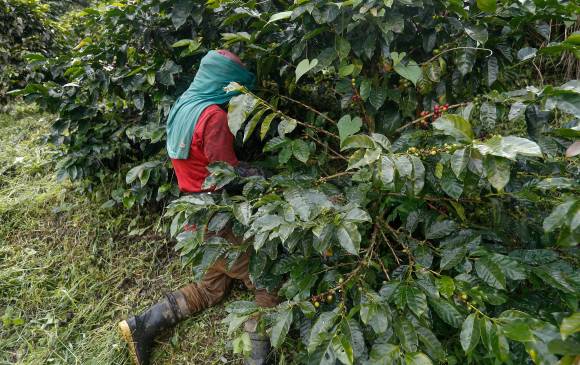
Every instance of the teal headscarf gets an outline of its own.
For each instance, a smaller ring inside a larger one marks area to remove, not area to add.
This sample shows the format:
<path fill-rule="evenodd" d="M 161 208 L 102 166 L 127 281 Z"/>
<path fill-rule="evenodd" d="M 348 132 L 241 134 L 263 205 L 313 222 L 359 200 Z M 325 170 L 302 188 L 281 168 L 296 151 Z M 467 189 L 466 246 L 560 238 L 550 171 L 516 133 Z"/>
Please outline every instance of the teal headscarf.
<path fill-rule="evenodd" d="M 172 107 L 167 122 L 167 150 L 171 159 L 188 159 L 194 129 L 203 110 L 211 105 L 228 103 L 233 96 L 238 96 L 239 92 L 227 92 L 223 89 L 231 82 L 236 82 L 249 89 L 253 88 L 255 81 L 255 76 L 240 64 L 215 51 L 211 51 L 202 58 L 199 68 L 191 85 L 178 99 Z"/>

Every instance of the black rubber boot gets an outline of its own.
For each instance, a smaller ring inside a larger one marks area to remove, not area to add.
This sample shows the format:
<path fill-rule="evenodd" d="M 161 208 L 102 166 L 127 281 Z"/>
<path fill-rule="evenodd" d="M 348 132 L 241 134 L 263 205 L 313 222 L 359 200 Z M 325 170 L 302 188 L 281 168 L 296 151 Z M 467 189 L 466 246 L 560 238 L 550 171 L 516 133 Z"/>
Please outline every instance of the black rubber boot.
<path fill-rule="evenodd" d="M 273 363 L 271 357 L 271 347 L 269 337 L 258 332 L 257 329 L 257 319 L 250 319 L 244 323 L 244 329 L 249 335 L 251 342 L 252 349 L 250 354 L 244 358 L 244 365 L 269 365 Z"/>
<path fill-rule="evenodd" d="M 122 336 L 127 343 L 132 358 L 136 365 L 148 365 L 155 337 L 162 331 L 172 327 L 187 316 L 187 313 L 184 311 L 182 294 L 178 292 L 167 294 L 164 299 L 141 314 L 120 322 L 118 326 Z"/>

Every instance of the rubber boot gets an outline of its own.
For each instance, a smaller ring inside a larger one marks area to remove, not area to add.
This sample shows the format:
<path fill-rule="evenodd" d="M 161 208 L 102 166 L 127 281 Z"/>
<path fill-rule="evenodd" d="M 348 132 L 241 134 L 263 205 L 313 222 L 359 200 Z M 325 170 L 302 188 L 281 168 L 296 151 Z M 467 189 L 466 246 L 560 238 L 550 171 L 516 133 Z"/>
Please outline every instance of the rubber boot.
<path fill-rule="evenodd" d="M 132 359 L 136 365 L 148 365 L 150 361 L 150 357 L 154 343 L 155 337 L 164 330 L 173 327 L 188 315 L 183 295 L 179 292 L 167 294 L 165 298 L 141 314 L 122 321 L 118 324 L 120 332 L 123 338 L 127 343 Z"/>
<path fill-rule="evenodd" d="M 244 365 L 267 365 L 271 364 L 270 358 L 271 352 L 271 347 L 269 337 L 258 332 L 257 327 L 258 321 L 255 319 L 250 319 L 244 323 L 244 329 L 249 335 L 251 343 L 251 353 L 244 358 Z"/>

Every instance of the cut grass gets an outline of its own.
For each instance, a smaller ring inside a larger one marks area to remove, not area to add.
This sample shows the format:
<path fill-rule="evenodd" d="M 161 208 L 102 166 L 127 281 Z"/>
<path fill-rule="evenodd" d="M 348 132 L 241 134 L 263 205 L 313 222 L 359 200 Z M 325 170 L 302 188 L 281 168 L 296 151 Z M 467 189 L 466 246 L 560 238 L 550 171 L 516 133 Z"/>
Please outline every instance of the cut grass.
<path fill-rule="evenodd" d="M 163 293 L 177 289 L 191 280 L 187 269 L 182 269 L 169 241 L 164 236 L 148 231 L 139 236 L 129 236 L 126 231 L 131 219 L 121 213 L 100 209 L 99 205 L 76 191 L 73 185 L 56 183 L 51 158 L 57 150 L 42 141 L 48 134 L 51 116 L 39 113 L 34 107 L 18 104 L 8 114 L 0 114 L 0 319 L 0 364 L 130 364 L 127 349 L 117 332 L 117 323 L 131 313 L 139 312 L 162 297 Z M 153 364 L 207 364 L 240 363 L 229 347 L 225 326 L 220 321 L 226 315 L 221 304 L 184 322 L 161 338 L 155 352 Z M 143 228 L 155 222 L 159 217 L 139 217 Z M 229 300 L 248 294 L 236 291 Z"/>

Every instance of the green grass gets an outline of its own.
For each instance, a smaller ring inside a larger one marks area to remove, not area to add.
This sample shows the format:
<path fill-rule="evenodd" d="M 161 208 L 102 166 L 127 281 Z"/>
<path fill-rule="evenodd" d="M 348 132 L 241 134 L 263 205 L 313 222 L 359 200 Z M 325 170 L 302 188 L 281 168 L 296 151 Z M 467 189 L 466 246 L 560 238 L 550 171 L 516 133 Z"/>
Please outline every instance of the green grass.
<path fill-rule="evenodd" d="M 126 230 L 133 218 L 116 211 L 100 209 L 100 203 L 94 202 L 76 190 L 73 184 L 56 182 L 52 159 L 57 149 L 43 141 L 48 135 L 51 116 L 39 113 L 34 107 L 18 104 L 0 118 L 0 364 L 130 364 L 127 350 L 116 331 L 117 322 L 131 313 L 139 312 L 159 299 L 165 293 L 188 283 L 190 276 L 186 269 L 182 269 L 171 242 L 164 235 L 148 230 L 138 236 L 130 236 Z M 180 324 L 177 328 L 161 337 L 154 356 L 154 364 L 220 364 L 241 362 L 232 353 L 222 319 L 225 315 L 221 304 Z M 138 217 L 139 227 L 153 227 L 159 218 L 155 215 Z M 244 294 L 238 291 L 229 300 Z"/>

